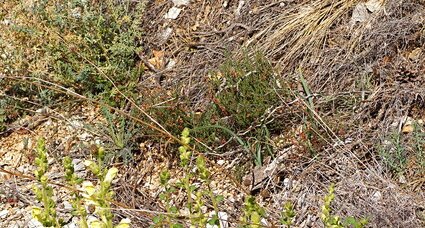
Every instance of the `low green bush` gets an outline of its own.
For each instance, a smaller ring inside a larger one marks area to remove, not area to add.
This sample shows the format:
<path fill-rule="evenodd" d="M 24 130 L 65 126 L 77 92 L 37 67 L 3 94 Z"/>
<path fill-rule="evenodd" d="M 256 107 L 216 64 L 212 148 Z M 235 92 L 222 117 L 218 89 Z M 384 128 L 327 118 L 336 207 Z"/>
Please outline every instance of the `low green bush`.
<path fill-rule="evenodd" d="M 20 98 L 29 100 L 34 103 L 47 104 L 56 100 L 63 95 L 41 86 L 53 86 L 39 80 L 44 80 L 90 97 L 100 95 L 105 101 L 114 106 L 120 107 L 125 102 L 114 87 L 113 83 L 128 96 L 135 97 L 135 89 L 140 76 L 143 72 L 143 67 L 138 62 L 138 54 L 140 50 L 142 33 L 140 23 L 144 8 L 144 1 L 118 1 L 110 0 L 102 1 L 82 0 L 62 1 L 58 0 L 48 1 L 44 0 L 28 1 L 7 0 L 0 3 L 0 86 L 6 90 L 4 96 L 0 96 L 0 102 L 10 96 L 18 98 L 13 101 L 17 104 Z M 9 104 L 9 109 L 15 104 Z"/>

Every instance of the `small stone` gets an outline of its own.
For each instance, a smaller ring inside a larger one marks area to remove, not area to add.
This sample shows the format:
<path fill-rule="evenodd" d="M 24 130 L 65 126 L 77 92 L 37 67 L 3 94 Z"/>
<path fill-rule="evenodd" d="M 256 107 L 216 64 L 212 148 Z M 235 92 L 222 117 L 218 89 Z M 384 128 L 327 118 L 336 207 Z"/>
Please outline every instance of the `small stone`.
<path fill-rule="evenodd" d="M 200 208 L 203 214 L 204 213 L 205 214 L 207 212 L 208 208 L 207 206 L 201 206 L 201 208 Z"/>
<path fill-rule="evenodd" d="M 175 6 L 179 7 L 180 6 L 188 5 L 190 2 L 190 0 L 172 0 L 172 2 L 173 2 Z"/>
<path fill-rule="evenodd" d="M 3 20 L 1 23 L 5 25 L 10 25 L 11 23 L 11 21 L 6 19 L 7 20 Z"/>
<path fill-rule="evenodd" d="M 212 225 L 208 224 L 207 223 L 206 228 L 228 228 L 229 226 L 227 220 L 228 222 L 228 216 L 226 212 L 220 212 L 222 211 L 218 212 L 219 226 L 217 225 Z M 215 214 L 215 212 L 213 211 L 209 213 L 209 218 L 213 218 L 213 217 Z"/>
<path fill-rule="evenodd" d="M 405 125 L 404 127 L 403 125 L 402 132 L 405 133 L 410 133 L 414 131 L 414 127 L 411 125 Z"/>
<path fill-rule="evenodd" d="M 84 127 L 84 125 L 81 121 L 77 120 L 74 120 L 70 121 L 70 123 L 71 127 L 76 129 L 80 129 Z"/>
<path fill-rule="evenodd" d="M 161 36 L 162 42 L 166 42 L 169 38 L 171 35 L 173 31 L 174 30 L 170 27 L 167 27 L 161 34 Z"/>
<path fill-rule="evenodd" d="M 407 182 L 406 177 L 404 175 L 400 175 L 399 178 L 399 183 L 404 184 L 408 183 Z"/>
<path fill-rule="evenodd" d="M 292 187 L 292 182 L 289 178 L 285 178 L 283 182 L 284 185 L 287 189 L 291 189 Z"/>
<path fill-rule="evenodd" d="M 93 136 L 89 134 L 90 133 L 85 132 L 78 136 L 78 138 L 82 141 L 86 141 Z"/>
<path fill-rule="evenodd" d="M 376 202 L 381 200 L 382 199 L 382 195 L 381 192 L 377 191 L 372 195 L 371 199 Z"/>
<path fill-rule="evenodd" d="M 226 8 L 228 7 L 228 1 L 227 0 L 223 2 L 223 7 Z"/>
<path fill-rule="evenodd" d="M 36 219 L 34 218 L 30 220 L 27 225 L 28 228 L 41 228 L 45 227 Z"/>
<path fill-rule="evenodd" d="M 218 165 L 222 165 L 225 164 L 225 160 L 218 160 L 217 163 Z"/>
<path fill-rule="evenodd" d="M 65 225 L 64 228 L 78 228 L 79 226 L 78 227 L 77 222 L 71 221 L 71 222 Z"/>
<path fill-rule="evenodd" d="M 0 211 L 0 218 L 4 219 L 4 217 L 5 219 L 8 214 L 10 212 L 7 210 L 4 210 Z"/>
<path fill-rule="evenodd" d="M 85 166 L 82 160 L 80 159 L 74 159 L 73 158 L 72 163 L 74 167 L 74 171 L 76 172 L 85 170 Z"/>
<path fill-rule="evenodd" d="M 173 7 L 165 14 L 164 18 L 167 19 L 176 19 L 179 15 L 182 10 L 182 9 L 175 7 Z"/>
<path fill-rule="evenodd" d="M 167 70 L 171 70 L 176 64 L 176 61 L 172 59 L 170 59 L 167 64 L 166 67 Z"/>
<path fill-rule="evenodd" d="M 64 201 L 63 204 L 63 209 L 66 211 L 72 211 L 73 209 L 73 208 L 72 204 L 67 201 Z"/>
<path fill-rule="evenodd" d="M 261 225 L 266 226 L 264 227 L 268 227 L 269 226 L 268 221 L 264 218 L 262 218 L 261 221 Z"/>

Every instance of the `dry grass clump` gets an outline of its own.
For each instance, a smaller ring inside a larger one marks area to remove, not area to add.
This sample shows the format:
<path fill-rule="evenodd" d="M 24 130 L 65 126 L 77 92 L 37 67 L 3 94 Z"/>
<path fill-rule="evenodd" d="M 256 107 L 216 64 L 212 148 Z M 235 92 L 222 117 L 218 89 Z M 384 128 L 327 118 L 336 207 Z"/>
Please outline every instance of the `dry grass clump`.
<path fill-rule="evenodd" d="M 279 61 L 285 67 L 291 64 L 295 65 L 298 61 L 302 63 L 317 62 L 324 53 L 320 51 L 324 45 L 329 34 L 335 25 L 340 22 L 347 13 L 351 11 L 354 5 L 362 1 L 356 0 L 348 1 L 303 1 L 302 3 L 292 4 L 285 8 L 284 11 L 271 17 L 268 17 L 261 23 L 265 26 L 249 40 L 244 45 L 256 44 L 257 46 L 271 57 Z"/>

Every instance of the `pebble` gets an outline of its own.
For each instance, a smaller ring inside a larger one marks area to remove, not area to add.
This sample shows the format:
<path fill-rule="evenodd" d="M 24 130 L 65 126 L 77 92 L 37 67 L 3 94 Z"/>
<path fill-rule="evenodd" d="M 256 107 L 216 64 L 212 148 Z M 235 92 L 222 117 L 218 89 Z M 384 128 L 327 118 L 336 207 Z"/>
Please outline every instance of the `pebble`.
<path fill-rule="evenodd" d="M 176 7 L 172 7 L 164 16 L 165 19 L 176 19 L 179 15 L 182 10 L 183 9 L 180 9 Z"/>
<path fill-rule="evenodd" d="M 382 195 L 381 192 L 377 191 L 372 195 L 371 199 L 376 202 L 382 199 Z"/>
<path fill-rule="evenodd" d="M 70 121 L 70 124 L 71 128 L 78 129 L 80 129 L 84 127 L 84 125 L 81 121 L 77 120 L 74 120 Z"/>
<path fill-rule="evenodd" d="M 37 219 L 33 218 L 28 222 L 27 227 L 30 228 L 42 228 L 44 227 Z"/>
<path fill-rule="evenodd" d="M 82 141 L 86 141 L 91 138 L 92 138 L 92 135 L 86 132 L 83 133 L 77 137 Z"/>
<path fill-rule="evenodd" d="M 4 217 L 5 219 L 8 214 L 10 212 L 7 210 L 4 210 L 0 211 L 0 218 L 4 219 Z"/>
<path fill-rule="evenodd" d="M 74 171 L 76 172 L 85 170 L 85 167 L 83 161 L 80 159 L 74 159 L 73 158 L 72 163 L 74 167 Z"/>
<path fill-rule="evenodd" d="M 406 177 L 404 175 L 400 175 L 399 178 L 399 183 L 404 184 L 408 183 L 407 182 Z"/>
<path fill-rule="evenodd" d="M 65 225 L 64 228 L 78 228 L 79 220 L 77 217 L 73 217 L 71 220 L 71 222 Z"/>
<path fill-rule="evenodd" d="M 218 212 L 219 226 L 217 225 L 212 225 L 208 224 L 207 223 L 206 228 L 228 228 L 229 226 L 227 220 L 228 222 L 228 214 L 225 212 L 220 212 L 222 211 Z M 212 218 L 215 214 L 215 212 L 213 211 L 209 213 L 209 218 Z"/>
<path fill-rule="evenodd" d="M 73 208 L 72 204 L 67 201 L 64 201 L 63 204 L 64 207 L 63 207 L 65 211 L 72 211 L 73 209 Z"/>
<path fill-rule="evenodd" d="M 169 38 L 171 35 L 173 31 L 173 29 L 169 27 L 167 27 L 161 34 L 162 42 L 166 42 Z"/>
<path fill-rule="evenodd" d="M 222 165 L 225 164 L 225 160 L 218 160 L 217 163 L 218 165 Z"/>
<path fill-rule="evenodd" d="M 174 5 L 178 7 L 178 6 L 182 6 L 187 5 L 190 3 L 190 0 L 173 0 L 171 1 L 175 4 Z"/>
<path fill-rule="evenodd" d="M 283 183 L 286 188 L 287 190 L 288 188 L 288 190 L 292 188 L 292 182 L 289 178 L 285 178 L 283 182 Z"/>

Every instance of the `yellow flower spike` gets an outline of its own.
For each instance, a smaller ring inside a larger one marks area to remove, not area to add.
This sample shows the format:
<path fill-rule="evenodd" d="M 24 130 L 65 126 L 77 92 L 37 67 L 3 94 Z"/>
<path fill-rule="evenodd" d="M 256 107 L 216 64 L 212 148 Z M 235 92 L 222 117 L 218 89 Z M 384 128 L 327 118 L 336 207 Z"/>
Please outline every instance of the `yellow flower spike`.
<path fill-rule="evenodd" d="M 87 193 L 88 197 L 92 196 L 96 191 L 96 189 L 92 182 L 88 181 L 84 181 L 82 184 L 82 186 L 83 190 Z"/>
<path fill-rule="evenodd" d="M 114 227 L 117 228 L 129 228 L 130 226 L 131 220 L 127 218 L 124 219 L 123 218 L 117 226 Z"/>
<path fill-rule="evenodd" d="M 104 228 L 104 224 L 101 222 L 97 220 L 93 220 L 95 221 L 90 222 L 88 226 L 90 227 L 88 228 Z"/>
<path fill-rule="evenodd" d="M 32 210 L 32 214 L 34 218 L 38 216 L 42 213 L 42 209 L 38 207 L 33 207 Z"/>
<path fill-rule="evenodd" d="M 85 166 L 90 167 L 93 163 L 94 165 L 94 162 L 90 160 L 85 160 L 84 163 Z"/>
<path fill-rule="evenodd" d="M 93 172 L 96 175 L 98 175 L 100 171 L 100 169 L 98 165 L 93 161 L 89 160 L 85 160 L 84 163 L 84 165 L 90 169 L 92 173 Z"/>
<path fill-rule="evenodd" d="M 109 169 L 105 177 L 104 182 L 111 183 L 112 181 L 116 176 L 118 172 L 118 169 L 114 167 L 113 167 Z"/>

